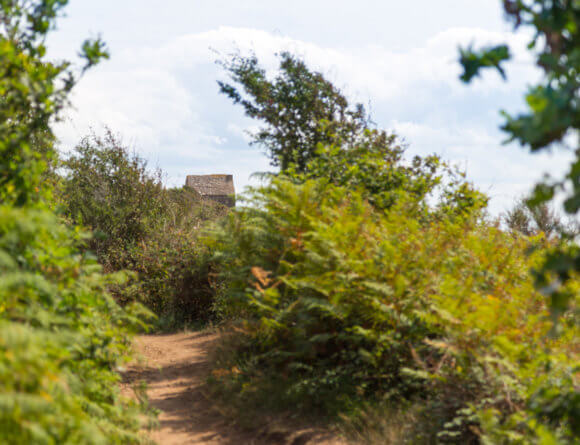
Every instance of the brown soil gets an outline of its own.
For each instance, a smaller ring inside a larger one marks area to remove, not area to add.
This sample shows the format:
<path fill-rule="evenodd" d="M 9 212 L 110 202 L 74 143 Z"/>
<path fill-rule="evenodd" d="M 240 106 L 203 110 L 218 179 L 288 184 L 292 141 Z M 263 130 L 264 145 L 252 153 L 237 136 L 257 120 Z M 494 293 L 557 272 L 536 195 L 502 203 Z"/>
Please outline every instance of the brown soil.
<path fill-rule="evenodd" d="M 206 332 L 196 332 L 165 335 L 150 335 L 137 338 L 135 347 L 143 359 L 131 366 L 125 375 L 124 392 L 130 391 L 131 386 L 140 381 L 146 381 L 148 388 L 147 393 L 151 404 L 160 411 L 159 420 L 160 427 L 150 433 L 151 438 L 161 445 L 210 444 L 240 445 L 244 444 L 325 445 L 345 443 L 320 429 L 297 429 L 290 426 L 280 428 L 279 423 L 274 431 L 271 427 L 265 426 L 259 430 L 249 431 L 240 427 L 222 414 L 207 396 L 205 383 L 209 370 L 207 355 L 219 338 L 219 334 Z"/>

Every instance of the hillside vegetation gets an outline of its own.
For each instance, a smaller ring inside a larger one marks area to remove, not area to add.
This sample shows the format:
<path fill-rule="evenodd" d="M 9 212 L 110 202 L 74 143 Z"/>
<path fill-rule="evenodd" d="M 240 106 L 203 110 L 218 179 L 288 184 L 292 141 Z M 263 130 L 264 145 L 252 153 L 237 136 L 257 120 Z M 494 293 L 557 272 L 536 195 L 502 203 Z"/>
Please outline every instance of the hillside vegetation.
<path fill-rule="evenodd" d="M 58 179 L 58 201 L 68 224 L 81 225 L 93 231 L 94 235 L 84 246 L 84 250 L 95 253 L 99 262 L 107 272 L 130 271 L 132 278 L 129 282 L 111 288 L 119 302 L 125 304 L 136 301 L 145 305 L 158 316 L 156 327 L 162 329 L 172 329 L 189 325 L 199 325 L 213 319 L 213 291 L 211 283 L 211 266 L 207 247 L 198 239 L 202 225 L 226 214 L 228 208 L 212 201 L 203 200 L 195 190 L 187 187 L 168 189 L 163 186 L 161 170 L 150 171 L 145 160 L 122 144 L 119 138 L 108 129 L 103 137 L 94 134 L 83 139 L 62 163 L 62 175 Z"/>
<path fill-rule="evenodd" d="M 558 319 L 552 318 L 548 299 L 536 289 L 530 271 L 540 269 L 555 245 L 572 242 L 564 238 L 548 239 L 542 231 L 534 237 L 503 228 L 485 215 L 486 198 L 436 156 L 406 162 L 395 135 L 369 127 L 361 104 L 351 108 L 345 98 L 319 74 L 311 72 L 301 60 L 282 53 L 279 75 L 268 79 L 256 59 L 235 57 L 227 66 L 235 85 L 221 84 L 222 91 L 244 106 L 247 113 L 266 124 L 255 137 L 282 171 L 249 193 L 249 205 L 234 211 L 211 237 L 223 282 L 215 305 L 234 331 L 217 360 L 213 378 L 215 391 L 238 406 L 240 416 L 250 408 L 267 412 L 274 409 L 347 419 L 362 438 L 370 428 L 385 428 L 384 435 L 399 443 L 574 443 L 579 433 L 577 279 L 570 279 L 559 291 L 574 297 Z M 316 130 L 297 131 L 305 140 L 295 144 L 284 137 L 300 115 L 323 111 Z M 393 427 L 368 424 L 374 413 L 383 411 L 395 419 Z M 351 125 L 355 115 L 359 125 Z"/>
<path fill-rule="evenodd" d="M 164 187 L 162 171 L 153 170 L 109 130 L 83 138 L 66 156 L 58 153 L 52 127 L 67 105 L 71 90 L 85 72 L 109 54 L 101 40 L 87 40 L 81 47 L 83 66 L 78 73 L 67 63 L 48 62 L 44 42 L 67 0 L 0 0 L 0 443 L 21 444 L 70 444 L 149 443 L 144 430 L 154 420 L 142 387 L 131 401 L 121 396 L 118 386 L 124 366 L 131 358 L 132 334 L 149 329 L 156 332 L 219 324 L 223 331 L 219 347 L 211 356 L 210 388 L 220 411 L 251 427 L 273 416 L 340 427 L 350 440 L 369 443 L 540 444 L 575 444 L 580 440 L 579 325 L 580 266 L 577 223 L 564 223 L 550 202 L 558 192 L 566 193 L 565 210 L 573 219 L 580 205 L 580 163 L 576 162 L 562 181 L 546 180 L 504 217 L 507 226 L 486 214 L 488 199 L 458 169 L 435 154 L 408 159 L 397 135 L 374 125 L 363 105 L 353 104 L 330 81 L 291 53 L 280 53 L 278 71 L 268 72 L 255 56 L 235 55 L 220 62 L 231 79 L 219 83 L 219 90 L 260 124 L 251 142 L 264 150 L 276 171 L 262 175 L 261 185 L 247 190 L 234 210 L 202 199 L 193 189 Z M 533 26 L 546 45 L 538 57 L 547 81 L 528 94 L 529 114 L 508 118 L 505 129 L 513 138 L 539 151 L 578 132 L 579 10 L 578 2 L 504 1 L 507 15 L 519 26 Z M 462 79 L 469 82 L 484 67 L 501 68 L 510 51 L 504 45 L 479 51 L 461 49 Z"/>
<path fill-rule="evenodd" d="M 132 331 L 143 328 L 145 309 L 136 305 L 119 306 L 106 288 L 113 283 L 119 284 L 127 278 L 122 274 L 104 275 L 93 257 L 81 253 L 79 246 L 86 233 L 79 227 L 68 227 L 53 211 L 51 169 L 55 164 L 54 138 L 50 126 L 67 102 L 68 94 L 78 78 L 67 63 L 55 65 L 45 60 L 44 38 L 66 1 L 39 1 L 27 2 L 1 1 L 0 6 L 0 232 L 0 442 L 14 444 L 77 444 L 144 443 L 148 441 L 139 433 L 146 406 L 121 398 L 116 384 L 120 380 L 117 370 L 128 358 Z M 86 70 L 106 54 L 101 41 L 88 41 L 83 44 L 83 55 Z"/>
<path fill-rule="evenodd" d="M 407 196 L 386 212 L 375 209 L 358 192 L 312 180 L 297 185 L 281 177 L 255 192 L 255 205 L 232 214 L 220 235 L 216 248 L 223 263 L 226 289 L 217 302 L 222 311 L 238 320 L 234 325 L 235 335 L 217 363 L 216 380 L 228 396 L 241 404 L 322 414 L 355 416 L 369 404 L 386 405 L 412 414 L 400 441 L 478 443 L 483 438 L 492 443 L 535 440 L 546 435 L 566 443 L 578 434 L 575 414 L 578 331 L 571 312 L 565 315 L 558 340 L 548 336 L 552 327 L 546 298 L 535 289 L 528 270 L 539 265 L 544 255 L 541 248 L 529 255 L 529 249 L 546 243 L 542 236 L 531 239 L 507 233 L 497 226 L 471 218 L 418 218 L 415 200 Z M 569 292 L 578 292 L 576 283 Z"/>

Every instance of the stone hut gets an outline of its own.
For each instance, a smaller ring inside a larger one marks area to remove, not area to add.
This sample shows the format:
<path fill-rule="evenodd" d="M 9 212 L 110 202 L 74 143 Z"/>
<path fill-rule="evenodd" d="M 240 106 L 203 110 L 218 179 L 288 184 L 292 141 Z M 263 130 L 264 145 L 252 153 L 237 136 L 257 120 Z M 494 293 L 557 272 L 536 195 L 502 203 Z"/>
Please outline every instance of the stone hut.
<path fill-rule="evenodd" d="M 211 175 L 188 175 L 186 178 L 186 186 L 193 188 L 195 190 L 201 195 L 202 199 L 210 199 L 220 203 L 229 207 L 235 207 L 235 190 L 232 175 L 220 174 L 213 174 Z"/>

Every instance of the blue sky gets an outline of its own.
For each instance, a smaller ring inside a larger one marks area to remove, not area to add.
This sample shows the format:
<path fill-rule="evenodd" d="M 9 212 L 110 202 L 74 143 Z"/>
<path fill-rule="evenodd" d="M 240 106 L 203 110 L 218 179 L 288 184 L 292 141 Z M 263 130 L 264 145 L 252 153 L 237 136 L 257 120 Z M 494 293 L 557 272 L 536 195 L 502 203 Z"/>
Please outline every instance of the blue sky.
<path fill-rule="evenodd" d="M 215 59 L 238 49 L 243 53 L 254 51 L 269 69 L 276 68 L 275 52 L 293 50 L 340 87 L 352 100 L 370 104 L 373 120 L 381 127 L 395 130 L 408 145 L 407 155 L 436 153 L 466 169 L 469 179 L 491 196 L 491 212 L 498 215 L 547 171 L 562 173 L 570 158 L 566 153 L 531 155 L 515 145 L 502 145 L 500 108 L 513 112 L 522 109 L 524 90 L 539 74 L 525 50 L 526 36 L 512 34 L 510 24 L 504 23 L 499 0 L 416 0 L 410 3 L 391 0 L 328 1 L 204 0 L 139 0 L 72 0 L 49 43 L 51 57 L 73 59 L 84 37 L 102 35 L 113 57 L 86 75 L 73 93 L 73 107 L 56 129 L 64 151 L 69 149 L 92 128 L 99 132 L 105 124 L 122 136 L 124 141 L 165 172 L 170 185 L 182 185 L 187 174 L 233 173 L 238 191 L 251 182 L 250 173 L 269 170 L 268 161 L 258 148 L 249 146 L 246 132 L 256 125 L 219 93 L 216 80 L 224 77 Z M 507 83 L 491 72 L 468 87 L 458 81 L 457 46 L 466 43 L 487 44 L 507 40 L 512 44 L 517 58 L 509 67 Z"/>

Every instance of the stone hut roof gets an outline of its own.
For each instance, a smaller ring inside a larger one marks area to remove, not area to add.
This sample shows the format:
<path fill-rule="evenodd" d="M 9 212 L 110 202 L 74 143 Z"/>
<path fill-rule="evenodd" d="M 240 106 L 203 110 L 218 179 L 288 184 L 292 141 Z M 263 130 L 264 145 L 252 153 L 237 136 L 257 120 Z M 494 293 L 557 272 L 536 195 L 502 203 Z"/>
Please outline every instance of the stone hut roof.
<path fill-rule="evenodd" d="M 220 174 L 213 174 L 211 175 L 188 175 L 186 179 L 186 185 L 195 189 L 201 196 L 226 195 L 231 195 L 235 193 L 232 175 Z"/>
<path fill-rule="evenodd" d="M 188 175 L 186 178 L 186 186 L 193 188 L 195 190 L 204 198 L 212 199 L 230 207 L 235 206 L 235 198 L 234 200 L 235 190 L 232 175 L 222 174 L 213 174 L 211 175 Z"/>

